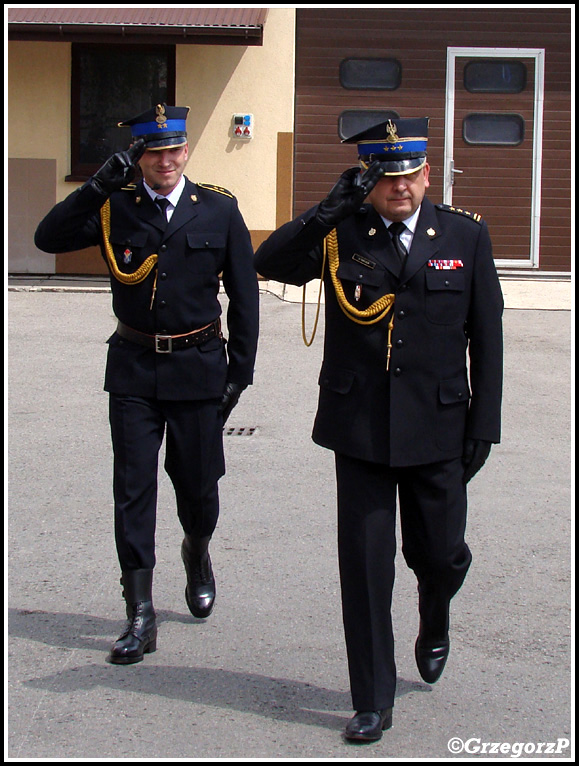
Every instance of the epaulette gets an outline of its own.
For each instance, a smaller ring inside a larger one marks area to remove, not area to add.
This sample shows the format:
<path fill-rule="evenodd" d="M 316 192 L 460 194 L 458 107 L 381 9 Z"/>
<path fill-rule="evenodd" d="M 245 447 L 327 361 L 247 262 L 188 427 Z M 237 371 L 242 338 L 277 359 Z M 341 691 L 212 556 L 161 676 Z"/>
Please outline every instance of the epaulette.
<path fill-rule="evenodd" d="M 471 212 L 461 208 L 456 207 L 446 204 L 436 204 L 435 207 L 440 210 L 456 213 L 465 216 L 478 223 L 482 222 L 482 217 L 480 214 Z"/>
<path fill-rule="evenodd" d="M 197 186 L 212 191 L 222 194 L 233 199 L 234 195 L 226 189 L 222 187 L 209 184 L 197 183 Z"/>

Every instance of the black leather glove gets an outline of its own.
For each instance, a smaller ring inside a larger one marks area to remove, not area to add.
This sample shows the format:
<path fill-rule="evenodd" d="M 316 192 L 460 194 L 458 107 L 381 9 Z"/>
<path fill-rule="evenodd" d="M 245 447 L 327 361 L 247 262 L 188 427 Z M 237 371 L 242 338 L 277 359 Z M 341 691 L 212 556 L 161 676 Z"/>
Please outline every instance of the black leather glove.
<path fill-rule="evenodd" d="M 128 150 L 114 154 L 110 157 L 91 179 L 92 184 L 102 193 L 108 196 L 113 192 L 118 190 L 125 186 L 134 178 L 136 171 L 136 164 L 145 151 L 146 145 L 144 139 L 138 139 Z"/>
<path fill-rule="evenodd" d="M 223 415 L 223 423 L 225 424 L 231 412 L 238 402 L 239 399 L 242 392 L 247 387 L 232 382 L 228 382 L 225 387 L 220 407 L 220 410 Z"/>
<path fill-rule="evenodd" d="M 353 167 L 344 172 L 327 197 L 319 204 L 316 217 L 319 222 L 325 225 L 334 226 L 358 210 L 378 181 L 384 174 L 379 161 L 375 161 L 361 174 L 359 168 Z"/>
<path fill-rule="evenodd" d="M 466 438 L 464 446 L 462 460 L 465 469 L 463 477 L 463 481 L 466 485 L 482 467 L 489 455 L 491 449 L 492 443 L 487 441 Z"/>

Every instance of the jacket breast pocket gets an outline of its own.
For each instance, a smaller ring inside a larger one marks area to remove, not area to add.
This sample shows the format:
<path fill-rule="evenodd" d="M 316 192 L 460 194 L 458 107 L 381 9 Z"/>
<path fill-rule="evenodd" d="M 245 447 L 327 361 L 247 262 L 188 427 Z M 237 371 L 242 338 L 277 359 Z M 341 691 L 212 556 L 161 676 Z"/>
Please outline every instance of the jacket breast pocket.
<path fill-rule="evenodd" d="M 144 250 L 147 243 L 148 235 L 147 231 L 133 231 L 117 229 L 112 231 L 109 238 L 112 246 L 119 269 L 126 273 L 132 273 L 138 268 L 150 253 Z"/>
<path fill-rule="evenodd" d="M 438 324 L 453 324 L 460 320 L 464 311 L 465 275 L 461 269 L 443 270 L 434 270 L 426 269 L 425 309 L 426 315 L 431 322 Z"/>
<path fill-rule="evenodd" d="M 187 266 L 192 272 L 199 273 L 211 273 L 216 274 L 221 272 L 223 268 L 225 259 L 226 238 L 226 234 L 222 232 L 193 232 L 187 234 L 187 247 L 185 255 Z"/>
<path fill-rule="evenodd" d="M 383 283 L 385 275 L 385 269 L 379 266 L 372 269 L 359 265 L 354 262 L 340 262 L 336 273 L 340 279 L 355 283 L 374 287 L 378 287 Z"/>
<path fill-rule="evenodd" d="M 358 308 L 363 310 L 380 297 L 384 293 L 384 289 L 380 290 L 385 280 L 385 269 L 377 264 L 373 269 L 353 262 L 344 261 L 339 263 L 336 274 L 342 284 L 347 300 Z"/>

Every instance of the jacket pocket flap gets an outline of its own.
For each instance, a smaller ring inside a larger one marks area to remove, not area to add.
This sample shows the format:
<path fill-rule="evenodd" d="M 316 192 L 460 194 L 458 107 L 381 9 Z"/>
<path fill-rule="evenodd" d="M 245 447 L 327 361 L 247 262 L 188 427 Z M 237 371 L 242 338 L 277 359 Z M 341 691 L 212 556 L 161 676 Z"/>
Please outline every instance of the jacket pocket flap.
<path fill-rule="evenodd" d="M 353 371 L 342 369 L 329 370 L 322 368 L 319 378 L 318 383 L 320 387 L 342 394 L 346 394 L 351 390 L 355 375 Z"/>
<path fill-rule="evenodd" d="M 110 238 L 110 242 L 117 245 L 124 245 L 129 247 L 132 246 L 138 248 L 144 247 L 146 243 L 148 235 L 147 231 L 127 231 L 123 232 L 118 230 L 116 231 L 111 231 Z"/>
<path fill-rule="evenodd" d="M 204 353 L 220 349 L 224 347 L 224 340 L 220 337 L 215 337 L 199 345 L 198 348 L 200 352 Z"/>
<path fill-rule="evenodd" d="M 364 285 L 379 286 L 383 283 L 385 275 L 385 270 L 381 267 L 377 266 L 373 269 L 358 264 L 354 262 L 341 262 L 338 267 L 337 272 L 338 278 Z"/>
<path fill-rule="evenodd" d="M 463 291 L 465 288 L 465 278 L 463 270 L 426 270 L 426 285 L 429 290 L 448 291 Z"/>
<path fill-rule="evenodd" d="M 225 233 L 219 232 L 212 232 L 202 233 L 196 232 L 187 234 L 187 239 L 189 247 L 193 249 L 213 249 L 224 248 L 226 244 L 226 237 Z"/>
<path fill-rule="evenodd" d="M 470 395 L 468 384 L 464 378 L 464 377 L 455 378 L 441 381 L 439 389 L 439 397 L 442 404 L 464 403 L 469 401 Z"/>

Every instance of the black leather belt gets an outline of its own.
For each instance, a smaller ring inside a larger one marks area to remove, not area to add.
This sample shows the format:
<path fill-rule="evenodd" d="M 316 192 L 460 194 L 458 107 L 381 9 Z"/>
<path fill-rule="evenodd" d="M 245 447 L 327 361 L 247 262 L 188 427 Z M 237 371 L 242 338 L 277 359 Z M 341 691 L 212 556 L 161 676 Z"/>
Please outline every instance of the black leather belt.
<path fill-rule="evenodd" d="M 221 324 L 220 317 L 212 323 L 201 329 L 178 335 L 165 335 L 161 334 L 151 335 L 136 330 L 126 325 L 119 321 L 117 327 L 117 333 L 124 338 L 132 342 L 154 349 L 156 353 L 171 353 L 177 350 L 188 348 L 201 344 L 217 336 L 221 337 Z"/>

